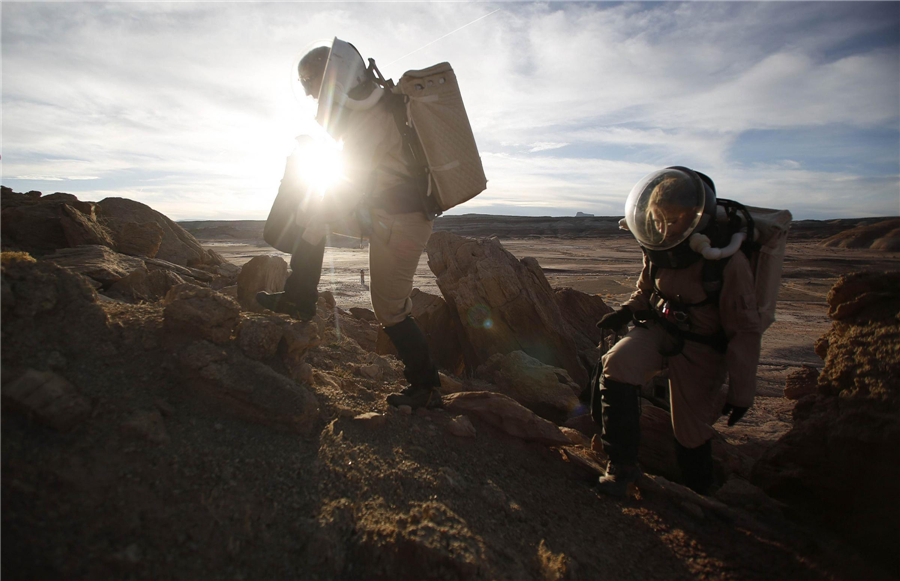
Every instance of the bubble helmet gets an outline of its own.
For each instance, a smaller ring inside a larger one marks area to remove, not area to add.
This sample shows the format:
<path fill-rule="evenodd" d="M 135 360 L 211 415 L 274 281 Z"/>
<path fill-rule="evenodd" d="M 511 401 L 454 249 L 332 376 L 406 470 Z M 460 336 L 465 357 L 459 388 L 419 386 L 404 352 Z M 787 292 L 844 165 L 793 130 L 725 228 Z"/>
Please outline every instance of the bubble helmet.
<path fill-rule="evenodd" d="M 625 208 L 625 221 L 629 230 L 654 262 L 664 267 L 679 268 L 695 262 L 700 256 L 691 251 L 686 242 L 693 233 L 703 231 L 713 220 L 716 210 L 715 186 L 709 177 L 685 167 L 675 166 L 651 173 L 636 184 L 627 198 Z"/>

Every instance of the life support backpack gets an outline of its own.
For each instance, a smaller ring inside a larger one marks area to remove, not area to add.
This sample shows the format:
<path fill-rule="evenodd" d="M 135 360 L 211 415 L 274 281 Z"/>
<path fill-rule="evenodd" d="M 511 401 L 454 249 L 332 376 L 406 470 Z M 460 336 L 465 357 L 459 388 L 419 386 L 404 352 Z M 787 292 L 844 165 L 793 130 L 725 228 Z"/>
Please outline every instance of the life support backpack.
<path fill-rule="evenodd" d="M 742 231 L 748 233 L 740 249 L 747 256 L 754 279 L 755 294 L 760 321 L 760 331 L 764 332 L 774 322 L 777 296 L 780 285 L 787 235 L 792 217 L 790 211 L 751 207 L 731 200 L 717 199 L 717 205 L 721 207 L 717 217 L 720 232 L 720 242 L 726 242 L 735 233 Z M 701 279 L 707 298 L 699 303 L 683 305 L 688 308 L 718 302 L 723 280 L 723 271 L 728 258 L 716 260 L 707 260 L 702 270 Z M 666 299 L 656 286 L 655 269 L 651 262 L 650 274 L 655 293 Z"/>
<path fill-rule="evenodd" d="M 386 96 L 391 99 L 390 106 L 402 138 L 406 163 L 413 177 L 421 182 L 426 193 L 424 202 L 426 215 L 431 219 L 481 193 L 486 187 L 487 182 L 472 130 L 465 109 L 455 74 L 449 63 L 444 62 L 425 69 L 407 71 L 401 77 L 397 85 L 382 76 L 373 59 L 369 59 L 369 68 L 376 82 L 386 90 Z"/>

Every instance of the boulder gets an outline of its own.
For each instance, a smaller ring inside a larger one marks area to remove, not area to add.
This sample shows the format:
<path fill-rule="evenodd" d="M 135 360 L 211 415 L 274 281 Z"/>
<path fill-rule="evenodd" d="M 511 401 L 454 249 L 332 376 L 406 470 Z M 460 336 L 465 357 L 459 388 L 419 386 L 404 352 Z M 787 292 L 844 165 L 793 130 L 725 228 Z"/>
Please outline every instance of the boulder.
<path fill-rule="evenodd" d="M 156 258 L 144 258 L 143 262 L 151 272 L 161 270 L 174 273 L 187 280 L 193 279 L 200 282 L 209 282 L 213 280 L 213 275 L 201 269 L 183 266 Z"/>
<path fill-rule="evenodd" d="M 163 239 L 164 231 L 160 225 L 155 222 L 136 223 L 132 222 L 126 222 L 121 225 L 118 235 L 117 246 L 119 252 L 130 255 L 154 258 L 157 254 Z"/>
<path fill-rule="evenodd" d="M 547 365 L 521 351 L 516 351 L 506 354 L 496 353 L 477 369 L 476 376 L 497 386 L 499 392 L 507 395 L 539 415 L 557 423 L 563 423 L 580 405 L 577 394 L 581 391 L 565 370 Z"/>
<path fill-rule="evenodd" d="M 819 371 L 811 366 L 806 365 L 802 365 L 801 369 L 795 371 L 788 375 L 784 390 L 784 397 L 791 400 L 796 400 L 808 395 L 816 394 L 817 390 Z"/>
<path fill-rule="evenodd" d="M 606 304 L 600 296 L 587 294 L 571 288 L 560 288 L 555 290 L 556 299 L 561 313 L 572 330 L 579 354 L 590 364 L 591 368 L 597 365 L 600 357 L 605 353 L 606 349 L 602 346 L 604 331 L 596 327 L 596 322 L 604 315 L 614 310 Z"/>
<path fill-rule="evenodd" d="M 144 267 L 135 270 L 111 285 L 105 294 L 109 296 L 121 299 L 127 302 L 136 302 L 143 301 L 158 300 L 160 297 L 151 298 L 151 294 L 149 278 L 150 272 Z"/>
<path fill-rule="evenodd" d="M 475 417 L 498 428 L 506 433 L 515 437 L 552 446 L 570 445 L 570 441 L 554 424 L 538 416 L 511 398 L 502 394 L 487 392 L 461 392 L 444 396 L 443 400 L 446 411 L 453 414 L 462 414 Z"/>
<path fill-rule="evenodd" d="M 211 289 L 186 283 L 172 288 L 165 297 L 164 324 L 168 331 L 210 340 L 214 343 L 223 344 L 228 342 L 239 319 L 240 307 L 234 300 Z"/>
<path fill-rule="evenodd" d="M 90 416 L 92 407 L 90 401 L 78 392 L 76 387 L 56 373 L 38 371 L 34 369 L 28 369 L 17 379 L 3 386 L 2 391 L 4 409 L 13 409 L 34 418 L 39 422 L 61 432 L 69 431 L 81 423 Z"/>
<path fill-rule="evenodd" d="M 314 396 L 304 387 L 279 374 L 267 365 L 247 358 L 233 347 L 224 348 L 205 341 L 197 341 L 180 350 L 177 358 L 187 372 L 186 383 L 197 396 L 208 400 L 227 412 L 261 424 L 284 428 L 306 435 L 312 431 L 319 416 L 318 405 Z"/>
<path fill-rule="evenodd" d="M 279 316 L 282 326 L 283 340 L 279 346 L 279 352 L 284 363 L 288 368 L 293 378 L 297 381 L 308 382 L 310 371 L 304 360 L 305 355 L 309 349 L 318 345 L 320 341 L 318 327 L 314 322 L 308 322 L 296 321 L 284 316 Z"/>
<path fill-rule="evenodd" d="M 238 301 L 243 309 L 256 312 L 261 312 L 266 310 L 256 302 L 255 296 L 259 291 L 276 292 L 283 291 L 285 282 L 287 278 L 287 264 L 283 258 L 273 255 L 255 256 L 242 267 L 241 271 L 237 278 L 237 287 Z"/>
<path fill-rule="evenodd" d="M 114 246 L 111 234 L 105 227 L 98 222 L 95 212 L 95 204 L 79 201 L 72 194 L 54 194 L 42 197 L 34 197 L 11 192 L 3 197 L 2 224 L 3 247 L 26 251 L 36 256 L 42 256 L 53 252 L 58 249 L 74 247 L 85 244 L 97 244 L 110 247 Z"/>
<path fill-rule="evenodd" d="M 528 257 L 520 261 L 507 251 L 497 238 L 478 240 L 464 238 L 448 232 L 434 232 L 426 247 L 430 267 L 437 277 L 437 283 L 459 326 L 466 368 L 475 369 L 495 354 L 521 351 L 549 365 L 565 369 L 578 385 L 586 385 L 589 372 L 579 363 L 573 332 L 561 313 L 554 293 L 536 260 Z"/>
<path fill-rule="evenodd" d="M 467 416 L 458 416 L 450 421 L 447 426 L 447 431 L 454 436 L 466 438 L 476 438 L 476 429 Z"/>
<path fill-rule="evenodd" d="M 118 253 L 105 246 L 99 245 L 86 245 L 75 248 L 64 248 L 57 250 L 54 254 L 47 256 L 46 260 L 93 279 L 103 287 L 108 287 L 136 270 L 145 269 L 143 260 Z"/>
<path fill-rule="evenodd" d="M 193 236 L 172 220 L 146 205 L 136 201 L 123 198 L 106 198 L 98 203 L 99 209 L 99 216 L 112 233 L 117 245 L 126 242 L 126 248 L 130 243 L 128 238 L 134 234 L 134 227 L 126 227 L 128 223 L 143 225 L 152 222 L 158 225 L 162 231 L 162 239 L 155 257 L 182 266 L 194 266 L 200 264 L 218 265 L 222 259 L 214 253 L 203 249 L 202 245 Z M 144 235 L 153 236 L 148 230 Z"/>
<path fill-rule="evenodd" d="M 53 350 L 76 359 L 85 352 L 108 353 L 111 348 L 108 317 L 98 302 L 98 296 L 86 277 L 47 261 L 36 261 L 27 254 L 2 252 L 2 326 L 3 374 L 7 374 L 12 366 L 43 368 L 45 355 Z"/>
<path fill-rule="evenodd" d="M 237 342 L 243 353 L 252 359 L 259 360 L 265 360 L 275 355 L 284 336 L 284 330 L 280 320 L 276 317 L 261 315 L 245 315 L 241 315 L 241 320 L 237 328 Z"/>
<path fill-rule="evenodd" d="M 376 341 L 379 335 L 380 325 L 376 322 L 370 322 L 364 319 L 353 316 L 349 316 L 342 309 L 331 307 L 325 312 L 325 316 L 333 323 L 340 334 L 352 338 L 363 349 L 368 352 L 376 352 Z"/>
<path fill-rule="evenodd" d="M 60 204 L 60 223 L 69 247 L 75 247 L 83 245 L 100 245 L 112 248 L 114 244 L 110 232 L 96 221 L 93 204 L 88 204 L 89 212 L 85 213 L 68 204 Z"/>
<path fill-rule="evenodd" d="M 753 465 L 752 481 L 771 496 L 790 505 L 792 509 L 835 531 L 890 570 L 900 570 L 900 559 L 893 539 L 900 538 L 900 503 L 896 502 L 897 484 L 900 480 L 900 367 L 900 316 L 897 305 L 900 298 L 900 272 L 860 273 L 841 277 L 828 296 L 833 326 L 816 345 L 816 352 L 824 358 L 824 366 L 819 376 L 816 395 L 798 400 L 793 412 L 794 426 Z"/>

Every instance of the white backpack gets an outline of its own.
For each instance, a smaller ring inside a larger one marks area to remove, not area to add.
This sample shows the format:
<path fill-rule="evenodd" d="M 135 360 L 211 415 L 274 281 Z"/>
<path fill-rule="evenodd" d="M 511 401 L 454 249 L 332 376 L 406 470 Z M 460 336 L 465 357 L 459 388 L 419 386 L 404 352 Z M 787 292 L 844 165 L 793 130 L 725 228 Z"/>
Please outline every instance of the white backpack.
<path fill-rule="evenodd" d="M 370 69 L 376 73 L 376 81 L 398 99 L 394 106 L 395 118 L 402 137 L 411 170 L 427 180 L 427 195 L 426 204 L 430 218 L 465 202 L 485 190 L 487 182 L 472 130 L 465 109 L 455 74 L 449 63 L 444 62 L 422 70 L 413 70 L 405 72 L 396 86 L 382 77 L 373 60 L 369 59 Z"/>

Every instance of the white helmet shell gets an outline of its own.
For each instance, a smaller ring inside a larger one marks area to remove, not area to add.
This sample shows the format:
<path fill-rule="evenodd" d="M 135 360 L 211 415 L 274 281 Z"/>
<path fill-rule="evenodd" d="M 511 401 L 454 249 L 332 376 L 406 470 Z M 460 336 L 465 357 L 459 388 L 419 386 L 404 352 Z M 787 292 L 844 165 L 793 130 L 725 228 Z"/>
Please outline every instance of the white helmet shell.
<path fill-rule="evenodd" d="M 357 100 L 350 97 L 350 93 L 365 82 L 367 78 L 367 69 L 361 55 L 353 45 L 334 37 L 324 71 L 320 90 L 317 99 L 318 105 L 316 119 L 322 127 L 328 127 L 333 115 L 341 106 L 353 110 L 361 110 L 371 108 L 381 97 L 384 91 L 379 87 L 363 99 Z"/>

